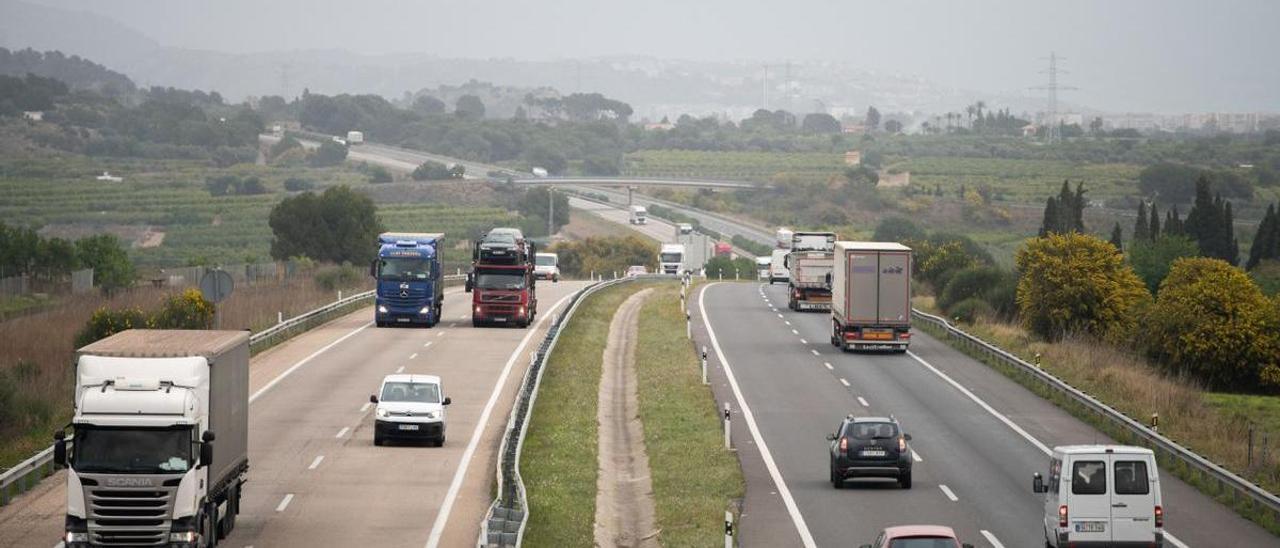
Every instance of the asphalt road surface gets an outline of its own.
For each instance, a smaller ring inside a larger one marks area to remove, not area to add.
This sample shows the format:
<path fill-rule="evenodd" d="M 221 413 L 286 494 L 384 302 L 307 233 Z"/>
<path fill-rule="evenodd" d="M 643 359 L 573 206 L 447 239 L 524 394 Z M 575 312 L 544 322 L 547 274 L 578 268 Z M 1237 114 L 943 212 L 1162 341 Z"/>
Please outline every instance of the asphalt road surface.
<path fill-rule="evenodd" d="M 741 451 L 748 487 L 741 532 L 744 546 L 849 546 L 872 542 L 881 528 L 912 522 L 953 526 L 965 541 L 976 546 L 1042 547 L 1042 497 L 1031 492 L 1031 474 L 1046 471 L 1048 459 L 1044 447 L 1084 443 L 1113 443 L 1109 438 L 993 370 L 915 329 L 909 355 L 844 353 L 829 344 L 830 314 L 788 311 L 785 285 L 727 284 L 709 285 L 691 307 L 696 316 L 706 315 L 717 344 L 707 343 L 717 375 L 717 394 L 731 401 L 735 411 L 734 444 Z M 903 490 L 890 480 L 853 481 L 843 490 L 835 490 L 828 481 L 828 434 L 847 414 L 897 417 L 914 441 L 913 489 Z M 1169 546 L 1276 547 L 1277 538 L 1165 472 L 1161 476 Z M 758 438 L 750 433 L 735 390 L 752 413 Z M 720 359 L 727 361 L 737 389 L 725 379 Z"/>
<path fill-rule="evenodd" d="M 255 357 L 251 364 L 250 470 L 237 527 L 223 546 L 406 546 L 474 546 L 490 497 L 500 436 L 530 353 L 567 297 L 584 282 L 539 283 L 539 319 L 532 328 L 474 328 L 470 326 L 469 295 L 453 289 L 446 292 L 443 321 L 434 328 L 372 328 L 370 308 L 357 311 Z M 399 372 L 441 375 L 445 394 L 454 401 L 447 411 L 447 443 L 442 449 L 421 445 L 372 446 L 372 410 L 367 401 L 384 375 Z M 0 510 L 0 547 L 48 547 L 56 544 L 62 531 L 65 508 L 65 474 L 59 473 Z"/>

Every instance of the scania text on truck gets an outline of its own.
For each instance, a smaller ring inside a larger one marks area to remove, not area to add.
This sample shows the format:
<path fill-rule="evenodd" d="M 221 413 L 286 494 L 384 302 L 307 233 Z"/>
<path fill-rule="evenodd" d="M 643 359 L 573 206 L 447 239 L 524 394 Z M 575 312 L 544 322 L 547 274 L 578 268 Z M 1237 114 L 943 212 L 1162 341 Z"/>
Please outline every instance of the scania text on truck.
<path fill-rule="evenodd" d="M 392 324 L 422 324 L 430 328 L 438 323 L 442 312 L 443 288 L 439 253 L 443 246 L 444 233 L 395 233 L 389 232 L 379 235 L 378 242 L 379 246 L 378 257 L 371 265 L 370 273 L 376 280 L 375 305 L 375 325 L 381 327 Z"/>
<path fill-rule="evenodd" d="M 832 344 L 845 350 L 891 350 L 906 353 L 910 339 L 912 250 L 902 244 L 894 243 L 836 241 L 831 285 L 832 293 Z"/>
<path fill-rule="evenodd" d="M 466 290 L 472 292 L 473 326 L 496 324 L 513 324 L 522 328 L 526 327 L 536 318 L 537 304 L 535 288 L 534 264 L 535 250 L 533 244 L 526 240 L 519 229 L 509 228 L 494 228 L 474 245 L 471 279 L 466 283 Z"/>
<path fill-rule="evenodd" d="M 685 257 L 685 246 L 682 244 L 663 244 L 660 249 L 659 260 L 659 272 L 663 274 L 676 275 L 683 274 L 686 270 L 684 265 Z"/>
<path fill-rule="evenodd" d="M 810 310 L 829 310 L 831 305 L 830 277 L 834 262 L 834 247 L 837 234 L 830 232 L 795 232 L 792 237 L 791 250 L 786 256 L 784 266 L 788 269 L 789 289 L 788 305 L 791 310 L 799 311 Z"/>
<path fill-rule="evenodd" d="M 54 465 L 67 467 L 67 504 L 63 542 L 68 548 L 94 546 L 159 546 L 189 548 L 214 546 L 217 538 L 225 538 L 235 526 L 248 466 L 249 333 L 245 331 L 159 330 L 127 330 L 80 348 L 75 368 L 74 414 L 70 425 L 73 435 L 66 439 L 64 431 L 55 432 Z"/>
<path fill-rule="evenodd" d="M 631 205 L 630 210 L 629 223 L 633 225 L 642 225 L 647 224 L 647 211 L 645 207 L 640 205 Z"/>

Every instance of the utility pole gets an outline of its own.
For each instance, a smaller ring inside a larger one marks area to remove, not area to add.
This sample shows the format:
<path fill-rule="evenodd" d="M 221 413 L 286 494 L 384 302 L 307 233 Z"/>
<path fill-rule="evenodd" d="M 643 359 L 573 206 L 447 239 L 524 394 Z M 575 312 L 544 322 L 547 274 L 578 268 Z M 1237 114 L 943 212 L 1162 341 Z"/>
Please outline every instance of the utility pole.
<path fill-rule="evenodd" d="M 550 239 L 554 232 L 553 228 L 554 226 L 554 186 L 548 187 L 549 201 L 548 230 L 548 238 Z"/>
<path fill-rule="evenodd" d="M 1048 57 L 1049 65 L 1047 72 L 1049 80 L 1047 85 L 1035 87 L 1031 89 L 1047 91 L 1047 105 L 1045 138 L 1047 143 L 1053 143 L 1061 140 L 1060 125 L 1058 114 L 1058 92 L 1079 89 L 1074 87 L 1061 84 L 1058 80 L 1059 73 L 1067 74 L 1068 72 L 1058 67 L 1058 62 L 1066 59 L 1056 55 L 1055 51 Z"/>
<path fill-rule="evenodd" d="M 768 110 L 768 65 L 763 65 L 763 80 L 762 87 L 763 105 L 762 109 Z"/>

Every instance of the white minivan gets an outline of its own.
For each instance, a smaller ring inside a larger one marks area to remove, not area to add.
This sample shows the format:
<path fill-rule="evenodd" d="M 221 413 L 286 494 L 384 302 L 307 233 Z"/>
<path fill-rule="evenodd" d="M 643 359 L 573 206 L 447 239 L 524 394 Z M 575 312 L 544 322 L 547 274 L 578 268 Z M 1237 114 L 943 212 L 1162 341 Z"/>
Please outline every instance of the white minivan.
<path fill-rule="evenodd" d="M 1044 531 L 1047 545 L 1059 548 L 1121 547 L 1163 547 L 1164 514 L 1157 467 L 1153 451 L 1144 448 L 1114 445 L 1055 446 L 1050 462 L 1047 478 L 1036 472 L 1033 479 L 1033 492 L 1045 494 L 1044 511 Z"/>

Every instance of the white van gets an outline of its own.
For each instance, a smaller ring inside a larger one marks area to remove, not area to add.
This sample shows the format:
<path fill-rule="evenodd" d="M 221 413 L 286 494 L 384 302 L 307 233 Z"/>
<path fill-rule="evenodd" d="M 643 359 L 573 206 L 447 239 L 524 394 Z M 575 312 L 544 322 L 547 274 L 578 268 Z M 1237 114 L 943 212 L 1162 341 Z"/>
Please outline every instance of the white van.
<path fill-rule="evenodd" d="M 1145 448 L 1113 445 L 1055 446 L 1050 462 L 1047 478 L 1036 472 L 1033 479 L 1033 492 L 1045 494 L 1044 529 L 1047 546 L 1060 547 L 1163 547 L 1164 515 L 1157 466 L 1153 452 Z"/>
<path fill-rule="evenodd" d="M 786 283 L 790 281 L 790 274 L 786 264 L 786 260 L 789 250 L 783 249 L 774 249 L 771 256 L 769 280 L 770 285 L 776 282 L 781 282 Z"/>

